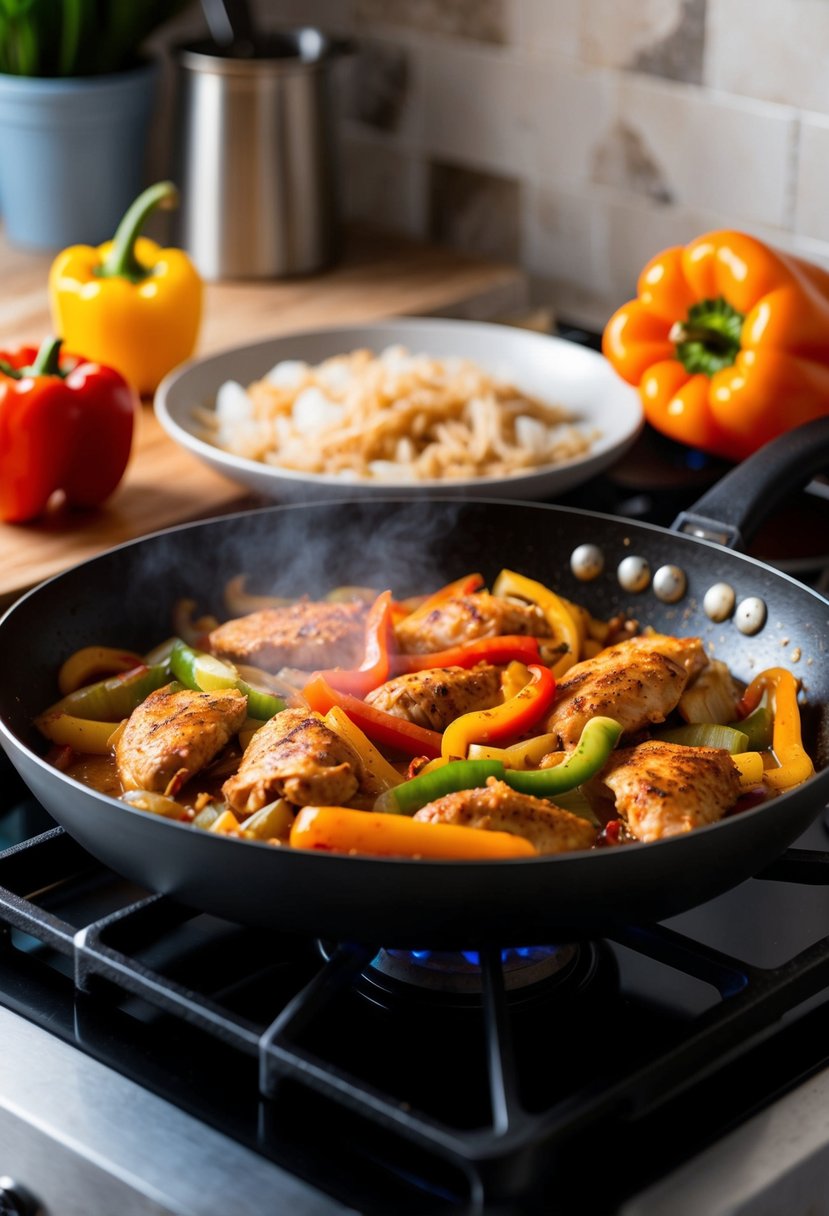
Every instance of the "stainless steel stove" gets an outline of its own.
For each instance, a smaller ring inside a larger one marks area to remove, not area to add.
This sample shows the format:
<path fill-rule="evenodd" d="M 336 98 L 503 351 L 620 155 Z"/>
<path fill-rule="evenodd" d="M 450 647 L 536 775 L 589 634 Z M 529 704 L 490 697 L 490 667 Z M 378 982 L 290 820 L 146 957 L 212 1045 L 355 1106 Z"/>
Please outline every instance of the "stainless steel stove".
<path fill-rule="evenodd" d="M 810 830 L 768 871 L 710 903 L 660 925 L 630 925 L 611 938 L 448 955 L 384 949 L 382 907 L 377 908 L 377 940 L 369 945 L 312 940 L 246 929 L 187 909 L 130 884 L 95 861 L 50 821 L 2 758 L 0 800 L 0 1215 L 27 1216 L 324 1216 L 352 1212 L 373 1216 L 570 1216 L 820 1216 L 829 1210 L 829 833 L 821 808 Z M 667 523 L 719 474 L 717 467 L 648 435 L 620 468 L 567 497 L 572 504 Z M 757 540 L 760 555 L 823 587 L 829 562 L 821 550 L 829 504 L 819 484 L 792 505 L 796 524 L 780 513 Z"/>

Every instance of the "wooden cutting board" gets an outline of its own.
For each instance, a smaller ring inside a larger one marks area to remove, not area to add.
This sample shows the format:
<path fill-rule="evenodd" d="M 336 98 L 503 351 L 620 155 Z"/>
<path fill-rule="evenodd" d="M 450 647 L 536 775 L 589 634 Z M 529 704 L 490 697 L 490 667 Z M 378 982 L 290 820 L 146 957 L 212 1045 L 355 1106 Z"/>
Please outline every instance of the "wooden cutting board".
<path fill-rule="evenodd" d="M 358 322 L 393 315 L 438 315 L 485 319 L 520 311 L 527 305 L 527 279 L 518 269 L 363 230 L 350 232 L 341 263 L 327 273 L 292 281 L 208 284 L 204 320 L 197 355 L 201 355 L 289 331 Z M 204 466 L 170 440 L 157 423 L 150 402 L 143 403 L 132 459 L 122 484 L 104 508 L 87 512 L 54 511 L 36 523 L 24 525 L 0 524 L 0 606 L 9 603 L 25 589 L 116 544 L 174 524 L 261 504 L 237 485 Z M 8 350 L 22 344 L 36 344 L 51 330 L 46 283 L 51 257 L 12 249 L 0 243 L 3 295 L 0 301 L 0 348 Z"/>

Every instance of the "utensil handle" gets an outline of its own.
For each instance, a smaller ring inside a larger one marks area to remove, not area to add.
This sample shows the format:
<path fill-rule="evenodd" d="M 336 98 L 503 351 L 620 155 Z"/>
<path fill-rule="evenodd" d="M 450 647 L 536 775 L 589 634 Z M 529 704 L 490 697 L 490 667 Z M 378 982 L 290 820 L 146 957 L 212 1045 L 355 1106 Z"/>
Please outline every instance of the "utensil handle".
<path fill-rule="evenodd" d="M 253 55 L 257 44 L 257 35 L 250 6 L 248 0 L 202 0 L 202 7 L 214 42 L 218 45 L 245 55 Z"/>
<path fill-rule="evenodd" d="M 829 417 L 821 417 L 788 432 L 762 447 L 731 470 L 712 487 L 688 510 L 680 513 L 671 526 L 672 530 L 719 543 L 736 550 L 742 550 L 768 515 L 791 491 L 804 487 L 814 475 L 829 468 Z"/>

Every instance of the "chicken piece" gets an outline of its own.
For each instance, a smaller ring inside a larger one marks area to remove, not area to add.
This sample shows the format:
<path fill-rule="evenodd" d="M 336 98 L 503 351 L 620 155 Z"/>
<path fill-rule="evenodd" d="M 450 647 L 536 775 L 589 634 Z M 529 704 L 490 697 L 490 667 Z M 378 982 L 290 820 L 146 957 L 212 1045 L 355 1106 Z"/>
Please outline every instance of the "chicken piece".
<path fill-rule="evenodd" d="M 650 646 L 641 644 L 642 639 L 637 638 L 606 648 L 593 657 L 573 666 L 559 682 L 554 707 L 547 721 L 547 732 L 558 734 L 565 749 L 576 744 L 587 721 L 596 715 L 608 716 L 619 722 L 626 733 L 635 732 L 650 724 L 661 722 L 676 707 L 688 681 L 688 672 L 681 663 Z"/>
<path fill-rule="evenodd" d="M 596 841 L 597 831 L 590 822 L 563 809 L 546 800 L 515 791 L 506 783 L 490 778 L 486 786 L 451 793 L 420 808 L 413 817 L 417 821 L 451 824 L 482 830 L 504 831 L 524 837 L 532 843 L 540 853 L 552 854 L 591 848 Z"/>
<path fill-rule="evenodd" d="M 647 632 L 627 640 L 632 648 L 654 651 L 681 664 L 687 671 L 689 685 L 693 683 L 702 671 L 708 666 L 710 661 L 705 651 L 702 641 L 699 637 L 689 637 L 681 638 L 670 635 Z"/>
<path fill-rule="evenodd" d="M 368 605 L 364 602 L 321 602 L 302 600 L 294 604 L 261 610 L 223 623 L 209 633 L 209 648 L 216 655 L 276 672 L 283 667 L 292 667 L 310 671 L 331 666 L 354 667 L 364 658 L 364 626 Z"/>
<path fill-rule="evenodd" d="M 396 623 L 395 631 L 398 647 L 403 653 L 420 654 L 435 652 L 483 637 L 518 634 L 549 638 L 550 628 L 544 613 L 538 606 L 481 592 L 450 598 L 423 617 L 416 613 Z"/>
<path fill-rule="evenodd" d="M 456 717 L 469 712 L 492 708 L 502 701 L 499 669 L 487 663 L 468 669 L 454 667 L 424 670 L 399 676 L 381 685 L 366 696 L 366 702 L 383 711 L 437 731 L 443 731 Z"/>
<path fill-rule="evenodd" d="M 684 833 L 717 821 L 734 805 L 740 793 L 739 771 L 726 750 L 716 748 L 690 747 L 653 740 L 615 753 L 596 781 L 609 788 L 615 798 L 616 812 L 625 822 L 630 833 L 638 840 L 648 842 Z"/>
<path fill-rule="evenodd" d="M 243 814 L 253 813 L 278 797 L 297 805 L 346 805 L 359 788 L 362 772 L 361 761 L 350 745 L 331 730 L 319 716 L 305 709 L 286 709 L 269 720 L 253 735 L 237 772 L 224 783 L 222 791 L 232 809 Z"/>
<path fill-rule="evenodd" d="M 213 759 L 245 722 L 247 715 L 247 698 L 236 689 L 223 689 L 211 692 L 199 692 L 186 689 L 176 691 L 174 685 L 167 685 L 149 695 L 132 713 L 116 745 L 116 760 L 119 776 L 125 790 L 141 789 L 173 795 L 197 772 Z"/>

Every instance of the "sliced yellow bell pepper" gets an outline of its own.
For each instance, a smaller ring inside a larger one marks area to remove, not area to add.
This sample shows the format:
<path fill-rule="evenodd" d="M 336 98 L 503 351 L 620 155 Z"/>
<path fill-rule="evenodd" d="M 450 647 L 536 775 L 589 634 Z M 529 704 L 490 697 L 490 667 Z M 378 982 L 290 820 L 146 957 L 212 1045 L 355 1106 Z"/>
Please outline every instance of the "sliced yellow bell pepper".
<path fill-rule="evenodd" d="M 58 686 L 62 696 L 66 696 L 91 683 L 93 680 L 131 670 L 141 665 L 144 661 L 140 655 L 120 649 L 102 646 L 87 646 L 73 653 L 61 666 L 58 676 Z"/>
<path fill-rule="evenodd" d="M 741 788 L 748 789 L 763 784 L 764 772 L 764 761 L 761 753 L 754 751 L 749 751 L 732 755 L 731 760 L 739 771 Z"/>
<path fill-rule="evenodd" d="M 468 759 L 496 759 L 502 761 L 506 768 L 521 769 L 537 767 L 545 756 L 556 753 L 560 745 L 560 736 L 556 733 L 548 733 L 502 748 L 481 744 L 470 744 L 468 751 Z M 560 759 L 564 758 L 563 751 Z"/>
<path fill-rule="evenodd" d="M 80 753 L 107 755 L 113 749 L 113 735 L 122 728 L 120 723 L 83 719 L 59 710 L 52 710 L 35 719 L 35 724 L 39 731 L 53 743 L 63 746 L 67 746 Z"/>
<path fill-rule="evenodd" d="M 357 725 L 353 723 L 343 709 L 334 705 L 325 715 L 324 720 L 331 730 L 350 745 L 360 758 L 366 771 L 374 781 L 377 787 L 377 792 L 382 792 L 403 782 L 404 776 L 391 765 Z"/>
<path fill-rule="evenodd" d="M 562 656 L 551 668 L 558 679 L 572 666 L 579 661 L 583 636 L 580 623 L 565 601 L 554 592 L 539 582 L 513 571 L 504 568 L 498 576 L 492 588 L 492 594 L 496 596 L 521 598 L 539 606 L 545 614 L 552 636 L 567 648 Z"/>
<path fill-rule="evenodd" d="M 154 208 L 175 206 L 179 195 L 174 184 L 162 181 L 145 190 L 126 212 L 112 241 L 98 247 L 75 245 L 61 252 L 52 263 L 49 275 L 50 305 L 54 329 L 63 339 L 66 350 L 115 369 L 142 395 L 151 395 L 165 374 L 193 354 L 201 322 L 202 280 L 186 253 L 178 248 L 162 249 L 158 244 L 137 234 Z"/>
<path fill-rule="evenodd" d="M 750 710 L 758 705 L 764 691 L 768 693 L 773 711 L 772 749 L 779 767 L 765 769 L 763 781 L 774 790 L 783 790 L 799 785 L 814 774 L 814 764 L 802 745 L 800 714 L 797 699 L 798 684 L 792 673 L 783 668 L 770 668 L 760 673 L 751 681 L 742 699 L 743 706 Z"/>

